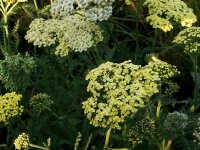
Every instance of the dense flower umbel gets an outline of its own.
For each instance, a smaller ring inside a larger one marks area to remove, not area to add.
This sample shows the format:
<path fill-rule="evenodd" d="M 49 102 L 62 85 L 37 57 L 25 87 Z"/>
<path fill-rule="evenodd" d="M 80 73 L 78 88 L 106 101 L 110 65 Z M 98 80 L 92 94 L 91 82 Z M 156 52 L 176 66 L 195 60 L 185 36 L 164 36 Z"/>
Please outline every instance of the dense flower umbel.
<path fill-rule="evenodd" d="M 44 93 L 40 93 L 38 94 L 37 94 L 32 97 L 31 97 L 30 101 L 30 105 L 34 112 L 37 112 L 35 113 L 39 114 L 46 109 L 50 109 L 53 104 L 54 104 L 52 100 L 51 99 L 51 98 L 48 94 Z"/>
<path fill-rule="evenodd" d="M 20 134 L 17 138 L 16 138 L 14 142 L 15 148 L 15 149 L 19 150 L 24 149 L 28 149 L 30 141 L 29 140 L 29 135 L 25 133 Z"/>
<path fill-rule="evenodd" d="M 100 27 L 93 22 L 89 21 L 85 21 L 83 18 L 78 15 L 73 15 L 75 16 L 70 16 L 61 20 L 55 19 L 44 20 L 43 18 L 36 19 L 32 22 L 26 36 L 25 37 L 28 41 L 39 47 L 45 47 L 53 45 L 58 44 L 58 45 L 55 52 L 57 55 L 64 56 L 68 55 L 69 52 L 80 52 L 85 51 L 89 48 L 93 46 L 96 46 L 96 44 L 103 40 L 102 32 L 101 31 Z"/>
<path fill-rule="evenodd" d="M 167 62 L 162 61 L 157 58 L 157 57 L 152 55 L 149 59 L 148 65 L 144 66 L 147 68 L 151 68 L 154 71 L 158 73 L 161 80 L 161 83 L 163 83 L 169 79 L 179 74 L 180 73 L 177 69 L 177 67 L 167 63 Z"/>
<path fill-rule="evenodd" d="M 149 100 L 149 99 L 153 94 L 158 92 L 157 85 L 156 83 L 159 79 L 158 75 L 151 69 L 147 68 L 143 68 L 140 66 L 132 64 L 131 61 L 126 61 L 120 64 L 109 62 L 105 63 L 101 65 L 97 68 L 92 70 L 87 74 L 86 79 L 90 81 L 86 90 L 92 94 L 88 101 L 83 102 L 83 106 L 84 112 L 87 116 L 90 121 L 90 123 L 97 127 L 102 127 L 104 128 L 109 127 L 119 129 L 121 129 L 121 123 L 123 123 L 127 117 L 132 115 L 140 108 L 144 106 L 145 102 Z"/>
<path fill-rule="evenodd" d="M 186 53 L 200 53 L 200 27 L 189 27 L 191 28 L 187 28 L 181 31 L 175 38 L 173 42 L 176 44 L 183 46 L 185 54 Z"/>
<path fill-rule="evenodd" d="M 171 113 L 168 114 L 165 120 L 164 125 L 167 130 L 175 132 L 181 129 L 187 128 L 186 127 L 188 123 L 188 118 L 187 114 L 177 112 L 176 110 L 175 112 Z"/>
<path fill-rule="evenodd" d="M 82 14 L 82 16 L 83 16 L 87 19 L 95 21 L 100 20 L 98 21 L 106 20 L 111 16 L 112 12 L 112 5 L 115 0 L 55 0 L 51 6 L 51 8 L 50 10 L 53 15 L 58 18 L 61 18 L 72 15 L 76 13 Z"/>
<path fill-rule="evenodd" d="M 8 123 L 9 119 L 15 116 L 20 115 L 23 111 L 23 107 L 19 105 L 20 100 L 21 102 L 22 95 L 18 94 L 14 93 L 16 92 L 12 92 L 10 93 L 6 93 L 5 95 L 1 96 L 0 97 L 0 122 L 2 122 L 6 124 Z"/>
<path fill-rule="evenodd" d="M 193 23 L 194 23 L 198 20 L 197 19 L 192 10 L 193 9 L 188 8 L 186 4 L 183 1 L 179 0 L 145 0 L 144 5 L 146 5 L 148 7 L 149 15 L 146 19 L 153 27 L 154 28 L 159 28 L 165 32 L 170 31 L 173 27 L 172 23 L 173 24 L 175 23 L 179 23 L 183 26 L 187 27 L 191 27 Z"/>

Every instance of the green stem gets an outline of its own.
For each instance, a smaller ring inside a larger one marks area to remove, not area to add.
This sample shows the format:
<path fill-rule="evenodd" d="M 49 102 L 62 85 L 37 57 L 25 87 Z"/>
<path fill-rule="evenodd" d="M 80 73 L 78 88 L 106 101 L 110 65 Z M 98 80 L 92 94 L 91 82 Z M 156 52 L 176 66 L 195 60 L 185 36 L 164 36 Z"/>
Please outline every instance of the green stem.
<path fill-rule="evenodd" d="M 38 5 L 36 0 L 33 0 L 34 4 L 35 7 L 37 12 L 39 11 Z"/>
<path fill-rule="evenodd" d="M 194 69 L 194 74 L 195 82 L 194 95 L 194 99 L 196 103 L 198 100 L 198 87 L 199 89 L 198 84 L 198 77 L 197 72 L 198 74 L 197 67 L 198 69 L 197 62 L 197 56 L 194 56 L 194 65 L 193 63 L 194 67 L 193 65 Z"/>
<path fill-rule="evenodd" d="M 190 55 L 190 57 L 192 61 L 192 66 L 193 64 L 192 68 L 193 66 L 194 76 L 194 85 L 195 83 L 194 88 L 194 95 L 192 105 L 190 109 L 190 112 L 194 112 L 198 106 L 197 107 L 198 103 L 198 96 L 199 98 L 198 93 L 199 88 L 198 73 L 198 65 L 197 63 L 198 55 L 194 54 L 195 55 Z"/>
<path fill-rule="evenodd" d="M 9 149 L 9 145 L 10 135 L 11 126 L 11 122 L 9 122 L 7 127 L 7 131 L 6 144 L 6 149 Z"/>
<path fill-rule="evenodd" d="M 9 34 L 8 31 L 8 19 L 7 14 L 3 14 L 4 26 L 5 31 L 6 35 L 6 37 L 7 39 Z"/>
<path fill-rule="evenodd" d="M 19 2 L 18 1 L 13 5 L 12 6 L 7 12 L 6 15 L 8 16 L 17 5 Z"/>
<path fill-rule="evenodd" d="M 8 15 L 7 14 L 3 14 L 4 28 L 3 36 L 4 44 L 4 50 L 1 52 L 5 55 L 3 56 L 6 57 L 9 55 L 10 48 L 11 50 L 10 45 L 10 39 L 9 35 L 8 22 Z"/>
<path fill-rule="evenodd" d="M 50 4 L 52 5 L 53 1 L 54 0 L 50 0 Z"/>
<path fill-rule="evenodd" d="M 38 145 L 32 144 L 30 142 L 29 146 L 35 148 L 45 150 L 51 150 L 48 148 L 46 148 Z"/>
<path fill-rule="evenodd" d="M 170 139 L 169 139 L 166 145 L 163 150 L 170 150 L 171 144 L 172 144 L 172 140 Z"/>
<path fill-rule="evenodd" d="M 108 148 L 108 150 L 129 150 L 129 148 Z"/>
<path fill-rule="evenodd" d="M 159 98 L 157 107 L 156 112 L 156 118 L 159 119 L 160 115 L 161 105 L 162 107 L 161 100 Z"/>
<path fill-rule="evenodd" d="M 111 131 L 112 128 L 109 128 L 106 134 L 106 137 L 104 146 L 104 150 L 108 149 L 109 148 L 108 144 L 109 146 L 109 142 Z"/>
<path fill-rule="evenodd" d="M 0 5 L 3 12 L 5 12 L 5 8 L 2 0 L 0 0 Z M 2 12 L 2 14 L 3 14 L 3 13 Z"/>

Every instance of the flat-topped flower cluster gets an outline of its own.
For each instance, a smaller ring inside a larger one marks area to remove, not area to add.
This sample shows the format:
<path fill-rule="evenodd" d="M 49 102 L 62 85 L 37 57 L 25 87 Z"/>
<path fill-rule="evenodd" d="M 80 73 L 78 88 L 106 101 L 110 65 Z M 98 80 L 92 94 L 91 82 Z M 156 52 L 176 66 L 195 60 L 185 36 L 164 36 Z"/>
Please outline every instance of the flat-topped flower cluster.
<path fill-rule="evenodd" d="M 41 18 L 36 19 L 32 22 L 25 38 L 34 45 L 40 47 L 45 47 L 55 45 L 57 45 L 55 53 L 56 54 L 62 57 L 67 55 L 71 52 L 82 52 L 93 46 L 97 46 L 95 45 L 104 39 L 103 38 L 101 30 L 99 26 L 93 22 L 89 21 L 85 21 L 80 15 L 75 15 L 73 16 L 69 16 L 63 19 L 51 19 L 45 20 Z"/>
<path fill-rule="evenodd" d="M 2 123 L 7 124 L 8 122 L 11 118 L 21 114 L 23 111 L 23 106 L 22 106 L 19 104 L 21 100 L 22 96 L 23 95 L 17 94 L 14 92 L 10 92 L 12 93 L 6 93 L 5 95 L 1 96 L 0 97 L 0 122 L 4 122 Z"/>
<path fill-rule="evenodd" d="M 195 23 L 197 20 L 196 16 L 194 14 L 192 9 L 187 7 L 187 6 L 183 1 L 179 0 L 145 0 L 144 5 L 148 7 L 149 16 L 147 17 L 146 18 L 147 22 L 149 22 L 153 27 L 154 28 L 158 28 L 164 31 L 165 32 L 169 31 L 173 28 L 173 24 L 178 23 L 185 27 L 191 27 L 193 23 Z"/>
<path fill-rule="evenodd" d="M 97 20 L 100 21 L 107 20 L 112 14 L 112 9 L 113 9 L 112 5 L 115 0 L 55 0 L 52 5 L 50 10 L 53 15 L 58 18 L 68 17 L 68 16 L 76 14 L 80 14 L 88 20 L 97 21 Z"/>
<path fill-rule="evenodd" d="M 158 92 L 157 81 L 160 80 L 158 74 L 151 69 L 132 64 L 131 61 L 127 61 L 118 64 L 116 63 L 108 62 L 101 65 L 97 68 L 90 71 L 86 77 L 89 82 L 87 89 L 87 91 L 91 93 L 91 97 L 88 98 L 87 101 L 83 102 L 83 106 L 84 112 L 90 121 L 90 123 L 97 127 L 97 126 L 105 128 L 108 127 L 119 129 L 121 129 L 121 125 L 125 120 L 129 116 L 133 115 L 139 108 L 144 107 L 145 103 L 149 100 L 152 95 Z"/>

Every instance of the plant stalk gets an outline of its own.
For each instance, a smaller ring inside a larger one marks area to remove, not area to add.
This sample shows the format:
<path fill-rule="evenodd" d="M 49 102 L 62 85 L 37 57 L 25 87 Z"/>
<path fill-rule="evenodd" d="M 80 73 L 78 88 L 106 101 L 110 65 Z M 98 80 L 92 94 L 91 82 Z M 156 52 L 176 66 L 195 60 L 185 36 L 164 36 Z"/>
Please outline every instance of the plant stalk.
<path fill-rule="evenodd" d="M 30 147 L 44 150 L 49 150 L 51 149 L 47 148 L 37 145 L 33 144 L 30 143 L 29 145 Z"/>
<path fill-rule="evenodd" d="M 156 118 L 159 119 L 160 115 L 161 105 L 162 107 L 161 100 L 159 98 L 157 107 L 156 112 Z"/>
<path fill-rule="evenodd" d="M 112 128 L 109 128 L 106 134 L 106 137 L 104 146 L 104 150 L 108 149 L 109 148 L 108 144 L 109 146 L 109 142 L 111 131 Z"/>

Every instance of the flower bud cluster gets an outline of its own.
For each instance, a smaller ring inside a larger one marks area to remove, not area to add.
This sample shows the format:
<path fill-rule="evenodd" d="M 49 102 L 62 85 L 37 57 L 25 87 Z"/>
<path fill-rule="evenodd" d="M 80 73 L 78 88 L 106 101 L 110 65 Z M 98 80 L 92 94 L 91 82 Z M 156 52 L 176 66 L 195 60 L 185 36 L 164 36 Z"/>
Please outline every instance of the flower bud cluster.
<path fill-rule="evenodd" d="M 4 122 L 2 123 L 7 124 L 8 122 L 11 118 L 21 114 L 23 111 L 23 106 L 19 105 L 20 100 L 21 102 L 22 95 L 18 94 L 14 93 L 16 92 L 12 92 L 10 93 L 6 93 L 5 95 L 1 96 L 0 97 L 0 122 Z"/>
<path fill-rule="evenodd" d="M 24 149 L 28 149 L 29 147 L 29 143 L 30 143 L 29 139 L 29 135 L 25 133 L 20 134 L 17 138 L 16 138 L 14 142 L 15 148 L 15 149 L 19 150 Z"/>
<path fill-rule="evenodd" d="M 185 129 L 188 124 L 188 118 L 187 114 L 176 112 L 178 111 L 176 111 L 172 113 L 168 113 L 168 114 L 165 120 L 164 125 L 165 128 L 170 131 L 177 132 L 179 131 L 177 130 Z"/>
<path fill-rule="evenodd" d="M 154 28 L 158 28 L 164 31 L 165 32 L 169 31 L 173 28 L 173 24 L 176 23 L 178 23 L 185 27 L 191 27 L 193 23 L 195 23 L 197 20 L 196 16 L 194 14 L 192 9 L 187 7 L 187 6 L 183 1 L 179 0 L 145 0 L 144 5 L 148 7 L 149 15 L 146 19 L 153 27 Z"/>
<path fill-rule="evenodd" d="M 31 96 L 30 102 L 30 106 L 33 110 L 35 112 L 38 114 L 39 114 L 46 109 L 52 108 L 51 107 L 54 103 L 51 99 L 51 98 L 48 94 L 44 93 L 40 93 L 38 94 L 37 94 L 32 97 Z"/>
<path fill-rule="evenodd" d="M 144 107 L 145 103 L 149 100 L 152 95 L 158 92 L 157 83 L 159 79 L 158 74 L 153 71 L 152 69 L 148 68 L 140 67 L 142 66 L 132 64 L 131 61 L 127 61 L 118 64 L 116 63 L 108 62 L 100 65 L 98 68 L 92 70 L 87 74 L 86 79 L 90 81 L 86 90 L 92 94 L 87 100 L 83 102 L 83 106 L 84 112 L 92 125 L 96 127 L 102 127 L 104 128 L 109 127 L 119 129 L 121 129 L 121 125 L 127 117 L 129 117 L 135 113 L 139 108 Z"/>
<path fill-rule="evenodd" d="M 150 68 L 154 71 L 158 73 L 161 80 L 161 83 L 163 83 L 169 79 L 181 73 L 178 71 L 176 66 L 169 64 L 166 62 L 160 60 L 155 56 L 151 56 L 153 57 L 149 58 L 148 63 L 149 64 L 144 67 Z"/>
<path fill-rule="evenodd" d="M 173 43 L 183 46 L 184 50 L 184 52 L 188 54 L 191 53 L 200 53 L 200 41 L 199 43 L 200 37 L 200 27 L 189 27 L 191 28 L 187 28 L 181 31 L 175 38 L 173 42 Z"/>
<path fill-rule="evenodd" d="M 151 118 L 148 116 L 146 116 L 132 126 L 128 131 L 128 135 L 127 135 L 129 140 L 133 145 L 141 143 L 143 143 L 144 138 L 145 139 L 150 140 L 151 137 L 152 139 L 152 136 L 156 134 L 155 121 Z"/>
<path fill-rule="evenodd" d="M 164 83 L 168 85 L 167 86 L 164 92 L 164 93 L 166 96 L 170 96 L 175 93 L 178 92 L 179 88 L 180 90 L 180 86 L 176 83 L 171 81 L 168 81 Z"/>
<path fill-rule="evenodd" d="M 51 6 L 50 12 L 57 18 L 64 18 L 67 16 L 73 15 L 77 13 L 82 15 L 84 17 L 89 20 L 96 21 L 98 20 L 99 21 L 107 20 L 112 14 L 112 9 L 113 9 L 112 5 L 115 0 L 54 0 L 53 4 Z"/>
<path fill-rule="evenodd" d="M 68 16 L 68 17 L 61 20 L 55 19 L 44 20 L 43 18 L 36 19 L 31 23 L 30 28 L 27 32 L 27 34 L 25 37 L 26 40 L 36 46 L 41 47 L 45 47 L 53 45 L 57 45 L 55 54 L 62 56 L 60 57 L 66 56 L 71 52 L 81 52 L 85 51 L 93 46 L 97 46 L 95 45 L 104 39 L 103 38 L 101 30 L 99 26 L 93 22 L 89 21 L 85 21 L 84 18 L 83 18 L 78 15 L 73 15 L 75 16 Z"/>

